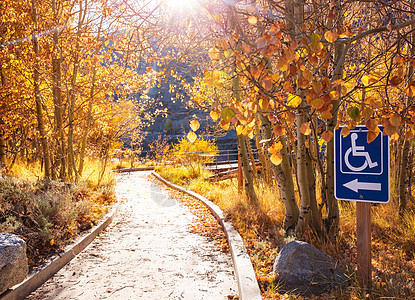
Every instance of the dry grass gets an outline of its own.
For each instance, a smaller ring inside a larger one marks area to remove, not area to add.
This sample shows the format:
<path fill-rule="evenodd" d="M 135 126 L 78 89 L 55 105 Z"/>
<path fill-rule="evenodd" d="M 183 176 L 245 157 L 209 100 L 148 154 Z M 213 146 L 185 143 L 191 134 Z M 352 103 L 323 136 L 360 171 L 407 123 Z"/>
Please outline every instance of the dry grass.
<path fill-rule="evenodd" d="M 340 202 L 340 231 L 335 241 L 322 240 L 314 236 L 311 232 L 307 232 L 303 238 L 338 261 L 350 279 L 350 286 L 343 290 L 334 291 L 329 295 L 323 295 L 314 299 L 415 299 L 415 217 L 413 209 L 401 220 L 397 215 L 398 205 L 392 201 L 387 204 L 372 206 L 372 246 L 373 284 L 371 289 L 364 290 L 360 288 L 355 277 L 356 255 L 356 225 L 355 204 L 351 202 Z M 278 190 L 262 184 L 256 187 L 261 206 L 253 210 L 247 203 L 245 197 L 237 192 L 237 182 L 233 179 L 212 183 L 205 181 L 200 176 L 187 181 L 185 185 L 189 189 L 201 194 L 217 204 L 228 215 L 232 222 L 243 238 L 254 266 L 264 299 L 304 299 L 293 295 L 280 295 L 272 273 L 272 266 L 276 256 L 284 244 L 288 242 L 283 231 L 284 207 L 280 200 Z M 173 167 L 164 167 L 157 170 L 164 177 L 178 184 L 184 184 L 179 174 L 184 171 Z"/>
<path fill-rule="evenodd" d="M 82 231 L 90 228 L 99 221 L 108 210 L 108 208 L 115 200 L 113 193 L 114 175 L 107 171 L 98 185 L 99 175 L 101 166 L 97 160 L 88 160 L 83 176 L 77 184 L 70 184 L 59 182 L 43 180 L 39 165 L 28 165 L 21 163 L 16 163 L 11 171 L 11 175 L 0 174 L 0 232 L 14 233 L 26 240 L 29 263 L 32 267 L 42 262 L 46 257 L 57 252 L 77 234 Z"/>

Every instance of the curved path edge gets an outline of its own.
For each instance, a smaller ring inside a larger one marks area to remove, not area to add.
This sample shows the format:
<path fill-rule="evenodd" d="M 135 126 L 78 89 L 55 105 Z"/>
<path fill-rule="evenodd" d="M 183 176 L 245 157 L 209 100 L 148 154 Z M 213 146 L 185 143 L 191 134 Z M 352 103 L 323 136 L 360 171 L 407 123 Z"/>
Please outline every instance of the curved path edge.
<path fill-rule="evenodd" d="M 201 201 L 212 213 L 222 226 L 227 238 L 229 245 L 234 266 L 238 286 L 239 296 L 241 300 L 258 300 L 262 299 L 261 293 L 259 287 L 253 267 L 245 247 L 242 239 L 240 235 L 228 220 L 227 222 L 222 211 L 215 203 L 202 196 L 170 182 L 165 179 L 157 173 L 153 171 L 152 174 L 161 181 L 172 188 L 178 190 L 194 197 Z"/>
<path fill-rule="evenodd" d="M 22 282 L 14 286 L 0 296 L 0 300 L 16 300 L 23 299 L 34 291 L 50 278 L 82 251 L 112 222 L 117 213 L 119 204 L 115 204 L 117 205 L 105 216 L 103 221 L 93 228 L 91 232 L 81 238 L 81 239 L 68 247 L 63 254 L 58 254 L 48 261 L 47 264 L 38 271 L 31 274 Z"/>

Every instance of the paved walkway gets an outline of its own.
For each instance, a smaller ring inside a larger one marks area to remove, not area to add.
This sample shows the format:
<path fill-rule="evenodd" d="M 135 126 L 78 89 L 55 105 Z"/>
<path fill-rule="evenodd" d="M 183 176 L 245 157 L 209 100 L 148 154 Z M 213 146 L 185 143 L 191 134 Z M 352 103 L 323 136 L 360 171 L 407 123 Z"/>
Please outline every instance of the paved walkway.
<path fill-rule="evenodd" d="M 117 216 L 112 225 L 79 255 L 28 298 L 33 299 L 144 299 L 152 300 L 173 299 L 221 300 L 237 294 L 237 287 L 230 255 L 219 252 L 207 238 L 189 232 L 189 227 L 194 217 L 188 208 L 178 203 L 167 195 L 163 188 L 147 179 L 149 172 L 138 172 L 119 175 L 116 189 L 118 201 L 122 201 Z"/>

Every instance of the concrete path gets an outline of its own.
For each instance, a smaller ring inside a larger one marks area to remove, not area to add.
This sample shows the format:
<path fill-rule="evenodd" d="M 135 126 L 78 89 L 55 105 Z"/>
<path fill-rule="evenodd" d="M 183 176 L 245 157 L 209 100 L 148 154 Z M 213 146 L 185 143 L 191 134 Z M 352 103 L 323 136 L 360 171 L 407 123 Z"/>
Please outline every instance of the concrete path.
<path fill-rule="evenodd" d="M 215 300 L 226 299 L 238 294 L 231 256 L 216 250 L 215 246 L 204 237 L 188 232 L 194 216 L 189 209 L 169 196 L 163 188 L 147 179 L 150 172 L 137 172 L 120 174 L 116 189 L 118 201 L 122 201 L 117 217 L 107 230 L 103 233 L 80 254 L 28 298 L 35 299 L 151 299 L 159 300 L 166 299 L 202 299 Z"/>

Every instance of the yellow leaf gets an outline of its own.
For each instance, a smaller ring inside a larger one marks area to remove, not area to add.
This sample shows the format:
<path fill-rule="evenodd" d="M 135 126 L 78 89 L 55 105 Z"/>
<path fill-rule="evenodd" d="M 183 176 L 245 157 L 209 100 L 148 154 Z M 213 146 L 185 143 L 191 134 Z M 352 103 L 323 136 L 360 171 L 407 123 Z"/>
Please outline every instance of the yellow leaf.
<path fill-rule="evenodd" d="M 270 158 L 271 162 L 275 165 L 279 165 L 282 161 L 282 157 L 281 154 L 277 153 L 278 154 L 272 154 Z"/>
<path fill-rule="evenodd" d="M 256 17 L 255 16 L 251 16 L 248 18 L 248 22 L 252 25 L 255 25 L 257 22 L 258 21 Z"/>
<path fill-rule="evenodd" d="M 192 143 L 197 139 L 197 135 L 192 131 L 190 131 L 187 135 L 187 139 Z"/>
<path fill-rule="evenodd" d="M 217 110 L 212 110 L 210 113 L 210 115 L 212 119 L 212 120 L 216 122 L 220 117 L 221 115 L 219 111 Z"/>
<path fill-rule="evenodd" d="M 333 100 L 338 100 L 339 98 L 339 92 L 336 90 L 332 90 L 334 91 L 330 91 L 330 98 Z"/>
<path fill-rule="evenodd" d="M 275 154 L 279 152 L 282 148 L 283 147 L 281 143 L 279 142 L 274 142 L 268 149 L 269 152 L 273 154 Z"/>
<path fill-rule="evenodd" d="M 366 86 L 368 86 L 370 84 L 369 81 L 369 76 L 365 75 L 364 75 L 361 80 L 362 80 L 362 83 Z"/>
<path fill-rule="evenodd" d="M 241 125 L 237 125 L 236 128 L 236 134 L 239 135 L 241 134 L 243 130 L 243 126 Z"/>
<path fill-rule="evenodd" d="M 299 106 L 300 105 L 302 101 L 301 97 L 298 96 L 290 93 L 288 95 L 288 101 L 287 105 L 295 108 Z"/>
<path fill-rule="evenodd" d="M 197 120 L 193 120 L 191 121 L 190 122 L 190 127 L 193 131 L 197 131 L 199 129 L 200 125 L 200 124 Z"/>
<path fill-rule="evenodd" d="M 368 86 L 377 82 L 378 80 L 372 76 L 364 75 L 361 80 L 364 85 L 367 86 Z"/>
<path fill-rule="evenodd" d="M 220 123 L 221 128 L 225 130 L 228 130 L 230 126 L 230 122 L 229 122 L 222 120 Z"/>
<path fill-rule="evenodd" d="M 324 102 L 321 98 L 315 98 L 317 99 L 313 99 L 311 102 L 311 106 L 316 109 L 320 109 L 322 106 L 323 108 Z"/>
<path fill-rule="evenodd" d="M 300 128 L 300 132 L 305 135 L 310 135 L 311 133 L 310 123 L 309 122 L 305 122 L 301 124 Z"/>

